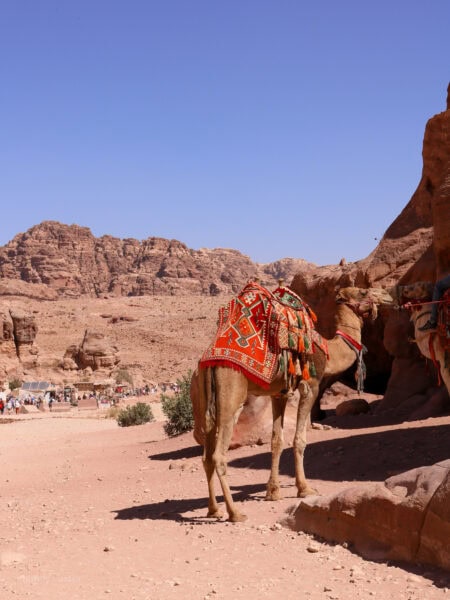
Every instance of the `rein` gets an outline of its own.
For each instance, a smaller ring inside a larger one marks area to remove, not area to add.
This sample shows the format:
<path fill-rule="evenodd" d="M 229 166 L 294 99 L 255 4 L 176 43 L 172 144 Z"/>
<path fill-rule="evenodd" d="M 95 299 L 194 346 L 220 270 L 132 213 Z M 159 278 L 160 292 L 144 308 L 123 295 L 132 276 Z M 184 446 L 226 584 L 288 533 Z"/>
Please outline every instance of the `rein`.
<path fill-rule="evenodd" d="M 416 316 L 412 315 L 412 317 L 410 317 L 414 319 L 414 324 L 422 317 L 431 314 L 431 310 L 427 310 L 422 312 Z"/>
<path fill-rule="evenodd" d="M 336 335 L 337 335 L 344 339 L 351 348 L 358 352 L 362 351 L 363 345 L 358 342 L 348 334 L 340 330 L 336 330 Z"/>

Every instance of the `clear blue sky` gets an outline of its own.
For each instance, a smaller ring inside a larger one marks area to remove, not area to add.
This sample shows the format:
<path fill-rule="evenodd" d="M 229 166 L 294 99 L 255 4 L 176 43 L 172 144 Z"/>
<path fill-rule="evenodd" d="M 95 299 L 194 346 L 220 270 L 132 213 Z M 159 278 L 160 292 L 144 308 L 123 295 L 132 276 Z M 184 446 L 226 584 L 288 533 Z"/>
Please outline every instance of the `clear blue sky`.
<path fill-rule="evenodd" d="M 446 92 L 450 77 L 450 0 L 379 0 L 372 2 L 353 0 L 0 0 L 0 187 L 1 209 L 0 246 L 45 219 L 88 226 L 96 236 L 176 238 L 192 248 L 234 247 L 258 262 L 269 262 L 285 257 L 303 258 L 318 264 L 334 264 L 344 257 L 351 261 L 366 257 L 412 196 L 421 178 L 423 132 L 428 119 L 446 108 Z"/>

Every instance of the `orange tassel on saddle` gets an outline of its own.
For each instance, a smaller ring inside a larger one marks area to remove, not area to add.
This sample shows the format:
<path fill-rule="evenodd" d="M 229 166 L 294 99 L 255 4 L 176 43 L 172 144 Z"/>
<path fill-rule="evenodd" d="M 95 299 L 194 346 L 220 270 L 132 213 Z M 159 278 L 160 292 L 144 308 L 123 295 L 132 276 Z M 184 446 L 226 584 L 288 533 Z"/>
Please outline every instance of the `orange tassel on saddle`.
<path fill-rule="evenodd" d="M 302 379 L 305 380 L 305 381 L 310 379 L 310 375 L 308 362 L 306 362 L 303 368 L 302 373 Z"/>
<path fill-rule="evenodd" d="M 289 356 L 288 369 L 289 374 L 291 375 L 295 375 L 296 373 L 296 371 L 294 363 L 291 356 Z"/>

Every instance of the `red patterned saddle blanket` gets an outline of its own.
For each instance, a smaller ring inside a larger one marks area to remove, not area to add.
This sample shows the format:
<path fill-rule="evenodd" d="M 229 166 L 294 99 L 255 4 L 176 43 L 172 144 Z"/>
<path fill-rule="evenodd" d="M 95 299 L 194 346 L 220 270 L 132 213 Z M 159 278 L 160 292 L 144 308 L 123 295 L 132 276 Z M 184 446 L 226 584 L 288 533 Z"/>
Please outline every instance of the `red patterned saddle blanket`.
<path fill-rule="evenodd" d="M 249 282 L 240 293 L 225 306 L 219 309 L 218 329 L 214 340 L 200 359 L 200 367 L 221 365 L 240 370 L 250 379 L 262 387 L 268 387 L 280 368 L 292 375 L 300 375 L 306 379 L 314 375 L 311 355 L 319 348 L 328 355 L 327 343 L 315 329 L 316 316 L 307 304 L 298 296 L 288 288 L 280 287 L 271 292 L 256 282 Z"/>

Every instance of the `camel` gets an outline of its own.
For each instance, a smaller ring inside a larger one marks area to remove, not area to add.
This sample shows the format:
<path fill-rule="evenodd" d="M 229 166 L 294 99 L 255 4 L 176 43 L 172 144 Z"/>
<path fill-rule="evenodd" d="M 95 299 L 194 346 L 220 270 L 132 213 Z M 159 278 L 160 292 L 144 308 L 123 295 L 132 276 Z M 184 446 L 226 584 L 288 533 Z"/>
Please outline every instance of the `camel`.
<path fill-rule="evenodd" d="M 288 395 L 297 388 L 299 395 L 295 435 L 293 445 L 295 464 L 295 477 L 298 498 L 317 493 L 309 485 L 305 477 L 303 460 L 306 443 L 306 430 L 311 409 L 319 392 L 319 385 L 322 377 L 342 373 L 355 362 L 360 347 L 363 318 L 371 316 L 376 319 L 378 305 L 392 304 L 392 297 L 382 288 L 367 289 L 353 288 L 343 288 L 336 295 L 337 308 L 336 317 L 337 332 L 334 338 L 328 341 L 329 356 L 316 348 L 313 357 L 316 374 L 307 381 L 298 377 L 291 389 L 287 389 L 283 375 L 277 374 L 267 390 L 250 381 L 242 371 L 224 366 L 198 368 L 198 387 L 200 411 L 204 433 L 203 465 L 205 470 L 209 494 L 207 517 L 221 518 L 222 514 L 215 496 L 213 477 L 216 471 L 220 482 L 230 522 L 241 522 L 247 517 L 235 506 L 227 479 L 227 466 L 226 455 L 233 432 L 233 427 L 248 395 L 270 395 L 272 402 L 273 424 L 271 447 L 272 456 L 270 475 L 267 485 L 266 500 L 276 500 L 280 499 L 279 464 L 283 446 L 283 421 Z"/>
<path fill-rule="evenodd" d="M 423 356 L 431 360 L 438 365 L 441 378 L 450 395 L 450 368 L 446 367 L 445 352 L 443 345 L 442 338 L 434 331 L 420 331 L 420 327 L 424 325 L 431 313 L 431 306 L 430 302 L 433 286 L 432 282 L 418 282 L 408 285 L 398 286 L 397 295 L 400 302 L 403 308 L 407 308 L 411 310 L 411 321 L 414 326 L 414 340 Z M 406 304 L 402 303 L 403 300 L 410 300 Z"/>

